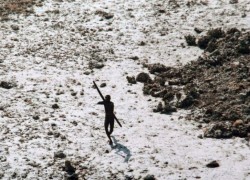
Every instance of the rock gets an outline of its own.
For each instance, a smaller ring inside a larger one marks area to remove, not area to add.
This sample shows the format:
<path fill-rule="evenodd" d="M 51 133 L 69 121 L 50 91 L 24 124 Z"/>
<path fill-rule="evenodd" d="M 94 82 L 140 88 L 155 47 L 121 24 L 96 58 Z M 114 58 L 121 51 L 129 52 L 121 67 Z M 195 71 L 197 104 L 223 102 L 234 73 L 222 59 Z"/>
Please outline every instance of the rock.
<path fill-rule="evenodd" d="M 182 93 L 181 92 L 177 92 L 175 95 L 178 102 L 179 102 L 182 96 Z"/>
<path fill-rule="evenodd" d="M 232 4 L 237 4 L 238 2 L 238 0 L 230 0 L 229 3 Z"/>
<path fill-rule="evenodd" d="M 250 36 L 250 32 L 241 31 L 236 28 L 229 28 L 226 32 L 221 28 L 215 28 L 208 31 L 206 35 L 199 38 L 197 44 L 200 48 L 204 49 L 204 53 L 199 57 L 197 61 L 193 61 L 181 67 L 176 68 L 167 66 L 160 64 L 145 64 L 149 71 L 155 78 L 148 83 L 144 83 L 143 92 L 146 95 L 150 95 L 154 97 L 158 97 L 167 104 L 166 108 L 167 112 L 176 111 L 175 106 L 179 108 L 190 108 L 192 115 L 186 119 L 193 119 L 197 121 L 202 120 L 209 125 L 204 133 L 204 137 L 217 138 L 230 138 L 234 136 L 242 137 L 246 137 L 248 132 L 250 132 L 250 128 L 247 122 L 250 122 L 249 112 L 250 114 L 250 91 L 248 90 L 250 80 L 249 73 L 249 60 L 250 48 L 249 44 Z M 165 107 L 161 104 L 153 111 L 163 113 Z M 169 89 L 170 86 L 173 90 Z"/>
<path fill-rule="evenodd" d="M 52 107 L 54 109 L 59 109 L 59 108 L 58 104 L 53 104 Z"/>
<path fill-rule="evenodd" d="M 172 106 L 168 103 L 165 102 L 165 105 L 162 111 L 162 113 L 167 113 L 168 114 L 174 112 L 178 111 L 177 110 L 176 108 Z"/>
<path fill-rule="evenodd" d="M 145 46 L 147 44 L 143 41 L 142 41 L 137 45 L 141 46 Z"/>
<path fill-rule="evenodd" d="M 155 87 L 151 87 L 153 88 L 149 89 L 149 94 L 154 97 L 163 97 L 168 95 L 167 92 L 167 90 L 163 89 L 158 85 L 158 88 L 157 86 Z M 144 94 L 146 94 L 145 91 Z"/>
<path fill-rule="evenodd" d="M 236 28 L 231 28 L 227 30 L 226 34 L 234 35 L 236 32 L 239 33 L 241 33 L 240 30 L 239 30 Z"/>
<path fill-rule="evenodd" d="M 51 126 L 53 128 L 57 126 L 55 123 L 52 123 Z"/>
<path fill-rule="evenodd" d="M 72 92 L 71 94 L 72 96 L 76 96 L 77 94 L 77 92 Z"/>
<path fill-rule="evenodd" d="M 241 41 L 240 41 L 236 47 L 237 52 L 241 53 L 242 54 L 250 54 L 249 42 L 244 40 L 243 40 Z"/>
<path fill-rule="evenodd" d="M 167 90 L 165 94 L 163 95 L 163 99 L 166 103 L 166 99 L 168 101 L 172 101 L 173 100 L 175 96 L 173 95 L 175 95 L 173 91 L 169 90 Z"/>
<path fill-rule="evenodd" d="M 151 87 L 150 84 L 144 84 L 143 90 L 143 94 L 146 95 L 150 95 L 151 91 Z"/>
<path fill-rule="evenodd" d="M 81 91 L 80 94 L 82 97 L 84 95 L 84 91 Z"/>
<path fill-rule="evenodd" d="M 199 28 L 195 27 L 194 30 L 196 33 L 201 34 L 199 33 L 203 32 L 203 30 Z"/>
<path fill-rule="evenodd" d="M 59 138 L 61 134 L 58 132 L 54 132 L 53 134 L 55 138 Z"/>
<path fill-rule="evenodd" d="M 199 38 L 197 43 L 198 47 L 202 49 L 206 49 L 208 44 L 210 40 L 210 37 L 206 36 L 203 36 Z"/>
<path fill-rule="evenodd" d="M 72 166 L 70 161 L 66 160 L 65 162 L 65 166 L 64 170 L 69 174 L 71 175 L 75 173 L 76 169 Z"/>
<path fill-rule="evenodd" d="M 183 100 L 180 101 L 178 107 L 181 108 L 187 108 L 193 105 L 194 101 L 194 98 L 191 96 L 190 95 L 186 96 Z"/>
<path fill-rule="evenodd" d="M 70 174 L 65 175 L 64 179 L 67 180 L 78 180 L 79 179 L 77 174 L 73 173 L 75 174 L 69 175 Z"/>
<path fill-rule="evenodd" d="M 134 178 L 134 176 L 130 175 L 125 175 L 125 180 L 133 180 Z"/>
<path fill-rule="evenodd" d="M 149 74 L 142 72 L 143 73 L 139 73 L 136 78 L 137 83 L 138 82 L 147 83 L 151 81 L 151 79 L 149 75 Z"/>
<path fill-rule="evenodd" d="M 221 38 L 225 36 L 225 32 L 220 28 L 215 28 L 217 29 L 212 29 L 207 32 L 208 33 L 206 34 L 212 38 L 216 39 Z"/>
<path fill-rule="evenodd" d="M 101 82 L 100 87 L 106 87 L 106 83 L 102 83 Z"/>
<path fill-rule="evenodd" d="M 17 177 L 17 173 L 15 172 L 13 172 L 11 176 L 12 179 L 15 179 Z"/>
<path fill-rule="evenodd" d="M 82 74 L 89 75 L 92 73 L 88 71 L 86 71 Z"/>
<path fill-rule="evenodd" d="M 205 130 L 204 135 L 204 137 L 217 138 L 231 138 L 233 135 L 232 130 L 230 126 L 230 123 L 217 122 L 219 123 L 214 123 L 209 125 Z"/>
<path fill-rule="evenodd" d="M 101 10 L 98 10 L 94 13 L 97 15 L 99 15 L 105 18 L 106 19 L 110 19 L 114 17 L 114 14 L 106 12 Z"/>
<path fill-rule="evenodd" d="M 128 58 L 131 58 L 129 59 L 135 60 L 139 60 L 139 57 L 137 56 L 132 56 Z"/>
<path fill-rule="evenodd" d="M 0 158 L 0 162 L 6 162 L 7 160 L 7 158 L 6 157 L 1 155 Z"/>
<path fill-rule="evenodd" d="M 199 139 L 203 139 L 203 135 L 201 134 L 197 136 Z"/>
<path fill-rule="evenodd" d="M 214 137 L 218 138 L 222 138 L 223 137 L 222 134 L 222 130 L 220 129 L 218 129 L 214 131 Z"/>
<path fill-rule="evenodd" d="M 132 84 L 136 84 L 136 80 L 134 76 L 129 77 L 131 76 L 127 76 L 126 78 L 128 82 L 128 83 Z"/>
<path fill-rule="evenodd" d="M 166 71 L 170 69 L 171 68 L 169 68 L 164 65 L 157 63 L 158 64 L 149 65 L 148 68 L 151 74 L 153 74 L 157 72 L 157 73 L 161 73 Z"/>
<path fill-rule="evenodd" d="M 46 118 L 41 119 L 44 121 L 49 121 L 49 118 L 46 117 Z"/>
<path fill-rule="evenodd" d="M 79 56 L 80 54 L 80 52 L 76 52 L 75 51 L 74 56 Z"/>
<path fill-rule="evenodd" d="M 13 84 L 13 83 L 5 81 L 1 81 L 0 86 L 1 87 L 5 89 L 10 89 L 16 86 Z"/>
<path fill-rule="evenodd" d="M 163 8 L 161 8 L 157 11 L 160 13 L 166 13 L 166 10 Z"/>
<path fill-rule="evenodd" d="M 76 126 L 79 124 L 75 121 L 73 121 L 72 124 Z"/>
<path fill-rule="evenodd" d="M 233 127 L 237 127 L 243 125 L 244 124 L 243 120 L 239 119 L 237 120 L 233 123 Z"/>
<path fill-rule="evenodd" d="M 202 124 L 197 125 L 198 128 L 201 129 L 203 127 Z M 199 122 L 204 122 L 202 120 Z"/>
<path fill-rule="evenodd" d="M 217 45 L 215 40 L 211 40 L 208 44 L 205 50 L 206 51 L 211 53 L 217 49 Z"/>
<path fill-rule="evenodd" d="M 39 116 L 38 115 L 34 115 L 33 118 L 35 120 L 39 120 Z"/>
<path fill-rule="evenodd" d="M 192 98 L 196 99 L 200 97 L 200 93 L 198 91 L 195 87 L 195 85 L 191 85 L 194 87 L 189 88 L 189 90 L 187 94 L 187 96 L 191 96 Z"/>
<path fill-rule="evenodd" d="M 189 46 L 196 46 L 196 37 L 192 35 L 188 35 L 186 36 L 185 37 L 186 41 Z"/>
<path fill-rule="evenodd" d="M 173 85 L 181 85 L 182 84 L 181 80 L 177 79 L 172 79 L 174 80 L 170 80 L 169 79 L 168 84 L 172 86 Z"/>
<path fill-rule="evenodd" d="M 11 25 L 11 28 L 16 31 L 20 30 L 19 29 L 19 26 L 17 25 Z"/>
<path fill-rule="evenodd" d="M 153 112 L 161 112 L 163 110 L 163 106 L 162 102 L 159 102 L 156 108 L 156 109 L 153 110 Z"/>
<path fill-rule="evenodd" d="M 165 78 L 156 76 L 154 79 L 154 82 L 162 86 L 164 86 L 166 81 Z"/>
<path fill-rule="evenodd" d="M 4 171 L 3 173 L 0 169 L 0 179 L 4 178 Z"/>
<path fill-rule="evenodd" d="M 30 166 L 37 168 L 41 167 L 42 166 L 38 163 L 34 161 L 33 161 L 26 163 Z"/>
<path fill-rule="evenodd" d="M 61 159 L 66 157 L 66 156 L 63 151 L 59 151 L 54 153 L 54 158 L 61 158 Z"/>
<path fill-rule="evenodd" d="M 102 63 L 94 63 L 93 66 L 93 68 L 100 69 L 104 67 L 104 64 Z"/>
<path fill-rule="evenodd" d="M 241 137 L 244 138 L 242 137 L 247 137 L 248 135 L 249 127 L 246 125 L 242 125 L 237 127 L 232 127 L 232 135 L 234 136 Z"/>
<path fill-rule="evenodd" d="M 21 175 L 22 179 L 26 179 L 29 173 L 30 172 L 25 172 L 21 173 Z"/>
<path fill-rule="evenodd" d="M 243 18 L 245 18 L 247 15 L 244 11 L 241 16 Z"/>
<path fill-rule="evenodd" d="M 215 168 L 220 166 L 218 162 L 217 161 L 213 161 L 209 163 L 205 166 L 207 167 L 210 168 Z"/>
<path fill-rule="evenodd" d="M 142 179 L 145 180 L 155 180 L 157 179 L 153 176 L 155 175 L 147 175 L 147 176 Z"/>

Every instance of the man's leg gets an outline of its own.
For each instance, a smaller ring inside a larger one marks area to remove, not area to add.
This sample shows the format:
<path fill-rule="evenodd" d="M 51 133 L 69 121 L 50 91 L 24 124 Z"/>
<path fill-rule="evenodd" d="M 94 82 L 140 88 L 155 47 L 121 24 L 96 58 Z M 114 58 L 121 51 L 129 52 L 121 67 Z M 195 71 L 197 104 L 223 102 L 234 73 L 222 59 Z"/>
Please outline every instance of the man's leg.
<path fill-rule="evenodd" d="M 114 127 L 114 119 L 112 119 L 108 122 L 110 122 L 110 136 L 112 134 Z"/>
<path fill-rule="evenodd" d="M 105 130 L 105 131 L 110 141 L 110 144 L 112 144 L 112 142 L 109 131 L 108 130 L 109 122 L 106 118 L 105 120 L 105 124 L 104 122 Z"/>

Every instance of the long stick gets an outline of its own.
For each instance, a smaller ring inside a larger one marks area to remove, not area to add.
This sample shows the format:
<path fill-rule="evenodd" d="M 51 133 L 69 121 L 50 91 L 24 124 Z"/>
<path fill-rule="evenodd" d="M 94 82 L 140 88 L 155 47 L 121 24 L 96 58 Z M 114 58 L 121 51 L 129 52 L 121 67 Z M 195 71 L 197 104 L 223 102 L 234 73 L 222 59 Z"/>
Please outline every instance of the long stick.
<path fill-rule="evenodd" d="M 103 101 L 105 101 L 104 97 L 103 96 L 95 82 L 93 80 L 94 85 L 96 88 Z M 115 119 L 120 126 L 121 128 L 122 126 L 115 115 L 116 114 L 113 114 Z"/>

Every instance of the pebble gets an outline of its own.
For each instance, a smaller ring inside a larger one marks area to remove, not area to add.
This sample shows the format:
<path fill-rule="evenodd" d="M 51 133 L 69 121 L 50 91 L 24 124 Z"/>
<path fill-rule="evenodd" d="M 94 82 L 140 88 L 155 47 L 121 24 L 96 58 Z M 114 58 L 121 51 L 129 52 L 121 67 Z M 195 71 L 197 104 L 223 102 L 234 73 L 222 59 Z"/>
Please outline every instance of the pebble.
<path fill-rule="evenodd" d="M 57 151 L 59 152 L 55 152 L 54 155 L 55 158 L 61 158 L 61 159 L 66 157 L 66 156 L 63 151 Z"/>
<path fill-rule="evenodd" d="M 16 31 L 19 30 L 19 26 L 17 25 L 11 25 L 11 28 Z"/>
<path fill-rule="evenodd" d="M 213 161 L 209 163 L 206 165 L 206 167 L 211 168 L 216 168 L 220 166 L 218 162 L 217 161 Z"/>

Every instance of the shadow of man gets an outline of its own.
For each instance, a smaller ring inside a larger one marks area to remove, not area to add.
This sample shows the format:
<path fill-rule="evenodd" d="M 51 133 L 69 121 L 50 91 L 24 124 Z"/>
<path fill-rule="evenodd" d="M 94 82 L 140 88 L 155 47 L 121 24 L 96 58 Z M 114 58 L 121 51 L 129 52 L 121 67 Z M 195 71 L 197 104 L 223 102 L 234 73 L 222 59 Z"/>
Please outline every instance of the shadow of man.
<path fill-rule="evenodd" d="M 118 155 L 122 156 L 124 158 L 124 162 L 128 162 L 131 156 L 132 156 L 130 150 L 125 146 L 119 143 L 118 142 L 115 138 L 114 136 L 110 136 L 113 138 L 114 146 L 112 146 L 112 148 L 117 150 L 116 151 L 115 153 Z"/>

